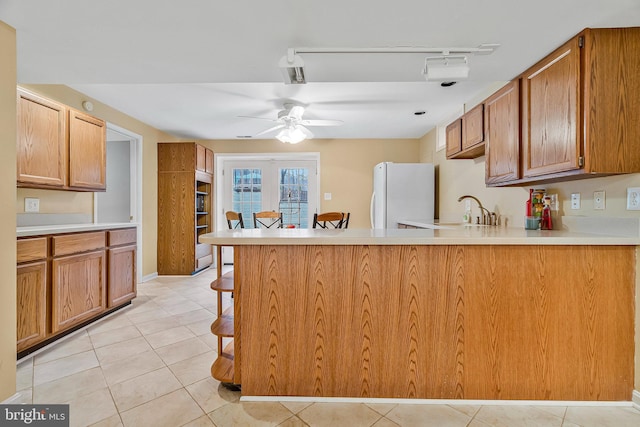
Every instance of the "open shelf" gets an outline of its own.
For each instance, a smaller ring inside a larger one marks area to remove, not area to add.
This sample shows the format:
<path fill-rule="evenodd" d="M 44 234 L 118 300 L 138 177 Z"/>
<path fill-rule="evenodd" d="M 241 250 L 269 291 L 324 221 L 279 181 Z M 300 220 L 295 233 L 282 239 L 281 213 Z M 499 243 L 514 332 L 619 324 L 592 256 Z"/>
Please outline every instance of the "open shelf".
<path fill-rule="evenodd" d="M 212 281 L 210 286 L 212 290 L 220 292 L 234 292 L 234 280 L 233 271 L 229 272 L 224 274 L 220 277 Z"/>
<path fill-rule="evenodd" d="M 229 344 L 227 344 L 214 362 L 211 367 L 211 374 L 213 378 L 219 381 L 227 383 L 234 383 L 234 345 L 232 340 Z"/>
<path fill-rule="evenodd" d="M 233 307 L 231 306 L 224 311 L 211 325 L 211 332 L 215 335 L 221 337 L 234 337 L 234 322 Z"/>

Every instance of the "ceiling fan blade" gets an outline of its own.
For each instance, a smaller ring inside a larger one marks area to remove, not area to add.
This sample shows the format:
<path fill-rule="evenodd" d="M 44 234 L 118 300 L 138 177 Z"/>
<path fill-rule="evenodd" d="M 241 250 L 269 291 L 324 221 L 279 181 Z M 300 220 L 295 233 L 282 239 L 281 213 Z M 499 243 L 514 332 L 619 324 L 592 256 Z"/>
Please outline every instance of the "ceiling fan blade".
<path fill-rule="evenodd" d="M 262 117 L 248 116 L 235 116 L 238 118 L 246 118 L 255 119 L 266 120 L 274 122 L 276 122 L 279 120 L 275 119 Z"/>
<path fill-rule="evenodd" d="M 304 107 L 297 105 L 292 107 L 291 106 L 290 112 L 289 110 L 288 116 L 294 118 L 298 120 L 301 120 L 302 116 L 304 113 Z"/>
<path fill-rule="evenodd" d="M 254 137 L 256 137 L 273 131 L 285 127 L 285 125 L 284 124 L 280 124 L 275 126 L 260 132 L 253 136 Z"/>
<path fill-rule="evenodd" d="M 310 126 L 339 126 L 344 124 L 344 122 L 340 120 L 301 120 L 299 123 L 303 125 Z"/>

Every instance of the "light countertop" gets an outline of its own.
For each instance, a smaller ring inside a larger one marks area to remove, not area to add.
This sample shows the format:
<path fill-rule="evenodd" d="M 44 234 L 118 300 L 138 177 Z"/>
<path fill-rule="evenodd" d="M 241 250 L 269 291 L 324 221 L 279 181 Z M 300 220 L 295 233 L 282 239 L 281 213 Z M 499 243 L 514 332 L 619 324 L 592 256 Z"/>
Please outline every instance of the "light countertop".
<path fill-rule="evenodd" d="M 54 225 L 27 226 L 23 227 L 17 227 L 16 231 L 17 233 L 17 237 L 23 237 L 40 235 L 51 234 L 67 233 L 88 231 L 138 227 L 136 223 L 92 223 L 88 224 L 76 224 Z"/>
<path fill-rule="evenodd" d="M 532 231 L 521 228 L 510 228 L 490 226 L 460 226 L 435 229 L 339 229 L 335 230 L 313 229 L 260 229 L 224 230 L 202 235 L 199 240 L 202 243 L 231 246 L 236 245 L 635 245 L 640 245 L 640 237 L 637 233 L 628 235 L 610 234 L 599 234 L 558 230 L 543 231 L 537 230 Z"/>

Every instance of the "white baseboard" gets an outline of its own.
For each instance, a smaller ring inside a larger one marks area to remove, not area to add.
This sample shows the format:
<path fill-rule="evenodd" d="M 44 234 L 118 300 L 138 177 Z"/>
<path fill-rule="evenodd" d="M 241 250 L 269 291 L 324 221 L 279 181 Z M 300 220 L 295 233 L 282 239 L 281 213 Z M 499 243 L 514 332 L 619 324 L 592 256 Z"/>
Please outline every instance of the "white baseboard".
<path fill-rule="evenodd" d="M 633 390 L 632 397 L 632 403 L 634 408 L 638 410 L 640 410 L 640 391 L 636 390 Z"/>
<path fill-rule="evenodd" d="M 143 283 L 154 279 L 158 277 L 158 273 L 156 272 L 155 272 L 148 275 L 142 277 L 142 281 Z"/>
<path fill-rule="evenodd" d="M 516 406 L 520 405 L 533 406 L 615 406 L 628 407 L 635 406 L 635 403 L 628 401 L 560 401 L 538 400 L 475 400 L 453 399 L 408 399 L 386 398 L 350 398 L 328 397 L 271 396 L 241 396 L 240 401 L 280 402 L 284 401 L 293 402 L 324 403 L 347 403 L 390 404 L 455 405 L 507 406 Z M 636 396 L 640 399 L 640 393 Z"/>
<path fill-rule="evenodd" d="M 1 402 L 3 404 L 15 404 L 20 402 L 21 400 L 22 395 L 21 392 L 17 392 L 12 396 Z"/>

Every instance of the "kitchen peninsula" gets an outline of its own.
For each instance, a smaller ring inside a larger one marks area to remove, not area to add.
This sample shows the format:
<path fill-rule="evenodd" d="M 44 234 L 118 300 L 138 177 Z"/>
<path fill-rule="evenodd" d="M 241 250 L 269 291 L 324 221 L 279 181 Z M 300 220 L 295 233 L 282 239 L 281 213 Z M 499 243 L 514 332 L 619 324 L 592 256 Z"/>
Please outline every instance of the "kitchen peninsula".
<path fill-rule="evenodd" d="M 244 396 L 286 396 L 387 398 L 574 400 L 631 401 L 634 385 L 634 298 L 636 286 L 636 246 L 640 245 L 637 229 L 631 235 L 578 233 L 559 230 L 537 231 L 498 227 L 460 226 L 440 229 L 258 230 L 225 230 L 200 236 L 200 242 L 234 247 L 233 382 L 241 383 Z"/>

